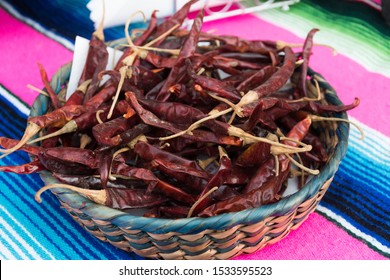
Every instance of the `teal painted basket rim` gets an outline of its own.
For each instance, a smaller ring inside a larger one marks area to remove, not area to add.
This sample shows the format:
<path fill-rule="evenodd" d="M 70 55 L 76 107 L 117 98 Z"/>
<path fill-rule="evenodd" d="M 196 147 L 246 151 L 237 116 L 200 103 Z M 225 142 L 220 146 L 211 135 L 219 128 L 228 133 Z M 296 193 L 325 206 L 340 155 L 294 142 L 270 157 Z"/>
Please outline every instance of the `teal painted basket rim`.
<path fill-rule="evenodd" d="M 248 209 L 239 212 L 222 214 L 217 216 L 205 218 L 198 217 L 175 219 L 149 218 L 137 216 L 101 205 L 97 204 L 85 197 L 73 191 L 59 188 L 52 189 L 52 192 L 57 196 L 59 200 L 66 204 L 71 208 L 83 213 L 84 219 L 92 219 L 108 222 L 123 229 L 139 230 L 150 233 L 161 234 L 172 232 L 183 234 L 195 234 L 205 230 L 222 230 L 231 228 L 237 225 L 247 225 L 256 223 L 261 221 L 268 217 L 275 216 L 280 216 L 290 212 L 295 209 L 305 201 L 315 196 L 323 185 L 327 181 L 334 176 L 342 159 L 345 156 L 348 145 L 349 125 L 344 122 L 338 122 L 336 132 L 338 142 L 335 147 L 333 155 L 327 164 L 324 166 L 319 175 L 315 176 L 301 189 L 295 193 L 282 199 L 276 203 L 265 205 L 259 208 Z M 51 85 L 58 94 L 62 85 L 69 79 L 71 64 L 70 62 L 59 69 L 52 78 Z M 321 75 L 310 69 L 308 73 L 311 76 L 315 75 L 320 78 L 320 86 L 326 90 L 325 98 L 330 104 L 337 105 L 342 105 L 335 91 L 325 80 Z M 47 110 L 49 98 L 43 95 L 39 95 L 33 104 L 30 115 L 34 116 L 43 115 Z M 41 172 L 40 175 L 43 181 L 47 184 L 58 183 L 58 181 L 47 172 Z M 347 120 L 347 113 L 338 113 L 336 116 Z"/>

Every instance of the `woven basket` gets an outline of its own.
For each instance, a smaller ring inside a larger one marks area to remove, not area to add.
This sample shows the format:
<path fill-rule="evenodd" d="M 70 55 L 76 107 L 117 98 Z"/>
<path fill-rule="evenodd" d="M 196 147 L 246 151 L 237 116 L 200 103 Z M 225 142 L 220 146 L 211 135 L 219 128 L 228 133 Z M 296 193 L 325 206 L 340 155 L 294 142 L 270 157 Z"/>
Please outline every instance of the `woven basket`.
<path fill-rule="evenodd" d="M 166 219 L 139 217 L 95 203 L 73 191 L 57 188 L 52 190 L 61 204 L 78 223 L 94 236 L 102 241 L 108 242 L 119 248 L 148 258 L 169 259 L 229 259 L 244 253 L 252 253 L 259 250 L 267 245 L 277 242 L 287 236 L 290 231 L 299 227 L 316 207 L 322 198 L 329 186 L 347 149 L 349 128 L 348 124 L 344 122 L 318 122 L 313 124 L 320 133 L 322 140 L 326 145 L 329 156 L 329 161 L 320 171 L 319 175 L 315 176 L 299 191 L 275 203 L 256 208 L 234 213 L 229 213 L 207 218 Z M 329 104 L 342 105 L 335 92 L 322 76 L 309 69 L 309 76 L 315 76 L 321 87 L 325 92 L 325 102 Z M 69 78 L 71 63 L 61 67 L 52 80 L 52 86 L 58 93 Z M 31 109 L 31 116 L 43 115 L 47 110 L 49 99 L 41 94 L 36 100 Z M 41 177 L 46 184 L 59 183 L 49 172 L 41 172 Z M 347 119 L 346 113 L 337 113 L 336 117 Z"/>

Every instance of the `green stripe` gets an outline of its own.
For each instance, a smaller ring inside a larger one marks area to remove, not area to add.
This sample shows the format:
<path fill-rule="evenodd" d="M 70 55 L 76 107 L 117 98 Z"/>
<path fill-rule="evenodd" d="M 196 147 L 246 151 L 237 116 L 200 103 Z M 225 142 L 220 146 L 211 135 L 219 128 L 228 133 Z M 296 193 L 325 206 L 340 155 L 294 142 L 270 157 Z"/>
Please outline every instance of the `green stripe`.
<path fill-rule="evenodd" d="M 280 9 L 273 9 L 260 12 L 258 16 L 265 20 L 290 31 L 299 37 L 305 38 L 308 32 L 313 28 L 318 28 L 321 30 L 315 36 L 315 43 L 330 45 L 335 48 L 337 52 L 346 56 L 364 66 L 367 70 L 390 77 L 390 27 L 385 24 L 379 13 L 360 3 L 354 3 L 347 1 L 327 1 L 301 0 L 300 2 L 290 7 L 289 11 L 284 11 Z M 252 0 L 244 0 L 245 6 L 252 6 L 255 2 Z"/>

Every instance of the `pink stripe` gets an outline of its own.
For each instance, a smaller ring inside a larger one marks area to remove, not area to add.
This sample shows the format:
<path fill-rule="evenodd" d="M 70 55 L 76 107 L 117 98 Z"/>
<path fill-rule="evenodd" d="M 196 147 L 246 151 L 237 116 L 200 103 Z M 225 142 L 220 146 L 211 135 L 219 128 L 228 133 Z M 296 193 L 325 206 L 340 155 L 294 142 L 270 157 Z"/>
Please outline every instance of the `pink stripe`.
<path fill-rule="evenodd" d="M 50 78 L 60 66 L 72 60 L 72 52 L 56 42 L 46 37 L 32 28 L 17 20 L 0 8 L 0 19 L 1 17 L 0 31 L 2 44 L 0 46 L 0 83 L 18 96 L 30 106 L 38 94 L 26 87 L 29 83 L 39 88 L 43 88 L 36 62 L 40 62 L 46 70 Z"/>
<path fill-rule="evenodd" d="M 316 213 L 312 213 L 304 223 L 296 230 L 291 231 L 287 237 L 276 243 L 265 247 L 257 252 L 247 255 L 242 255 L 235 258 L 241 260 L 248 259 L 287 260 L 384 260 L 388 259 L 374 251 L 364 243 L 347 234 L 346 232 Z"/>
<path fill-rule="evenodd" d="M 310 61 L 310 66 L 316 71 L 323 75 L 337 92 L 342 102 L 346 104 L 353 102 L 355 97 L 360 98 L 361 102 L 359 106 L 347 113 L 369 126 L 389 136 L 390 136 L 390 118 L 387 117 L 387 113 L 390 109 L 390 104 L 388 100 L 390 89 L 390 84 L 389 79 L 379 74 L 371 73 L 352 60 L 340 54 L 333 56 L 331 50 L 327 48 L 318 46 L 313 48 L 313 54 Z M 297 37 L 287 30 L 277 27 L 254 16 L 247 15 L 215 21 L 204 24 L 204 30 L 212 30 L 218 34 L 236 35 L 248 39 L 280 40 L 292 43 L 303 43 L 304 39 Z"/>

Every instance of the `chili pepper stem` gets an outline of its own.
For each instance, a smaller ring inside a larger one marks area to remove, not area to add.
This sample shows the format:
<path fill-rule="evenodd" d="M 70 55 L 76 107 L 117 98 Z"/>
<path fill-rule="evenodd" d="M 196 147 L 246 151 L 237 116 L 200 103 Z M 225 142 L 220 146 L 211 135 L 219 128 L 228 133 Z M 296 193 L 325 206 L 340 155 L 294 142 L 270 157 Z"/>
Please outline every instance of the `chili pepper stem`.
<path fill-rule="evenodd" d="M 93 36 L 97 37 L 100 41 L 104 41 L 104 34 L 103 30 L 104 28 L 105 12 L 106 12 L 105 7 L 105 0 L 103 0 L 102 3 L 102 18 L 97 29 L 93 32 Z"/>
<path fill-rule="evenodd" d="M 87 197 L 96 203 L 103 205 L 104 205 L 107 199 L 107 195 L 105 191 L 106 190 L 91 190 L 79 188 L 71 185 L 58 183 L 54 183 L 56 184 L 50 184 L 43 187 L 37 191 L 35 195 L 35 199 L 38 203 L 42 203 L 41 194 L 47 190 L 55 188 L 59 188 L 68 189 L 74 191 Z"/>
<path fill-rule="evenodd" d="M 292 157 L 288 154 L 285 154 L 286 157 L 295 165 L 299 168 L 308 173 L 313 175 L 317 175 L 319 174 L 319 170 L 314 170 L 307 167 L 306 167 L 300 163 L 298 162 Z"/>
<path fill-rule="evenodd" d="M 27 87 L 28 88 L 32 90 L 48 97 L 49 97 L 49 94 L 46 92 L 30 84 L 28 84 Z"/>
<path fill-rule="evenodd" d="M 244 145 L 253 143 L 258 142 L 262 142 L 267 143 L 273 146 L 284 148 L 287 149 L 284 151 L 310 151 L 312 147 L 310 146 L 312 145 L 305 145 L 302 149 L 300 148 L 293 147 L 289 145 L 284 144 L 274 141 L 268 139 L 263 137 L 258 137 L 248 133 L 243 130 L 239 128 L 234 126 L 230 126 L 228 130 L 229 135 L 231 136 L 235 136 L 240 138 L 244 141 Z"/>
<path fill-rule="evenodd" d="M 19 143 L 14 146 L 14 147 L 7 149 L 0 149 L 0 153 L 2 153 L 4 154 L 0 156 L 0 159 L 8 155 L 22 147 L 25 144 L 36 134 L 41 130 L 41 127 L 34 123 L 30 122 L 29 122 L 23 136 L 19 142 Z"/>
<path fill-rule="evenodd" d="M 194 210 L 200 203 L 212 193 L 218 189 L 218 187 L 216 186 L 214 187 L 207 192 L 194 203 L 191 207 L 187 215 L 187 218 L 189 218 L 191 217 Z"/>
<path fill-rule="evenodd" d="M 80 148 L 83 149 L 89 144 L 92 142 L 92 138 L 90 137 L 86 134 L 81 134 L 80 141 Z"/>
<path fill-rule="evenodd" d="M 75 121 L 73 120 L 72 120 L 67 123 L 60 129 L 50 134 L 45 135 L 28 142 L 28 144 L 36 143 L 37 142 L 47 139 L 57 136 L 62 135 L 68 133 L 75 132 L 77 129 L 77 125 Z"/>
<path fill-rule="evenodd" d="M 291 48 L 302 48 L 303 46 L 303 44 L 295 43 L 290 43 L 282 41 L 276 41 L 276 47 L 278 50 L 282 50 L 283 48 L 287 46 Z M 332 51 L 332 53 L 334 56 L 338 54 L 337 50 L 333 47 L 329 45 L 325 44 L 314 43 L 313 46 L 320 46 L 328 48 Z"/>
<path fill-rule="evenodd" d="M 362 128 L 357 124 L 356 123 L 349 120 L 339 118 L 331 117 L 323 117 L 315 115 L 309 115 L 312 121 L 328 121 L 345 122 L 354 125 L 359 131 L 361 135 L 360 140 L 362 140 L 365 138 L 365 134 Z"/>

